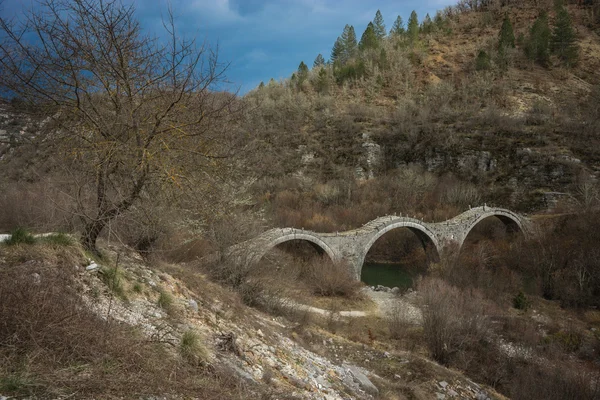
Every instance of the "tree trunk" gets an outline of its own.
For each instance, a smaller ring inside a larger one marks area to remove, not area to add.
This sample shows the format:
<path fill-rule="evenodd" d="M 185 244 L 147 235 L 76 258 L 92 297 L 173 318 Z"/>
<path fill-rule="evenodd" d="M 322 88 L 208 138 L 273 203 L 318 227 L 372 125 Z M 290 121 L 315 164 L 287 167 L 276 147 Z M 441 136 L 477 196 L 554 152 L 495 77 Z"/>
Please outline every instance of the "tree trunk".
<path fill-rule="evenodd" d="M 106 219 L 97 219 L 85 225 L 82 235 L 81 241 L 84 248 L 86 250 L 97 256 L 101 255 L 100 254 L 96 246 L 96 242 L 100 234 L 106 225 Z"/>

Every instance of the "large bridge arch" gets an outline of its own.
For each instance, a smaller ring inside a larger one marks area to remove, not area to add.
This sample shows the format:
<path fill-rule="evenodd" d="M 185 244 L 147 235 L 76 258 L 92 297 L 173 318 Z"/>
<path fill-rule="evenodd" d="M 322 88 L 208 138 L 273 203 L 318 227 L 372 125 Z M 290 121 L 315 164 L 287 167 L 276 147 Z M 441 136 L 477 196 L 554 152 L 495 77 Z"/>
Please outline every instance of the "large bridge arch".
<path fill-rule="evenodd" d="M 270 250 L 283 243 L 296 240 L 306 241 L 316 246 L 324 251 L 333 262 L 337 262 L 339 259 L 338 255 L 333 251 L 331 247 L 317 236 L 305 231 L 300 232 L 296 232 L 284 234 L 269 241 L 254 258 L 254 262 L 260 261 Z"/>
<path fill-rule="evenodd" d="M 488 218 L 493 217 L 497 218 L 505 225 L 507 232 L 518 232 L 527 238 L 528 234 L 525 226 L 525 222 L 521 216 L 509 210 L 503 209 L 491 209 L 480 214 L 471 223 L 466 226 L 460 242 L 460 248 L 462 248 L 466 239 L 471 232 L 479 223 Z"/>
<path fill-rule="evenodd" d="M 431 262 L 439 262 L 441 253 L 441 248 L 438 241 L 433 232 L 423 225 L 410 221 L 393 221 L 389 223 L 383 228 L 375 232 L 369 239 L 363 247 L 356 267 L 357 267 L 356 276 L 360 279 L 365 258 L 371 248 L 377 240 L 387 233 L 393 230 L 403 228 L 408 228 L 417 236 L 421 243 L 428 259 Z"/>

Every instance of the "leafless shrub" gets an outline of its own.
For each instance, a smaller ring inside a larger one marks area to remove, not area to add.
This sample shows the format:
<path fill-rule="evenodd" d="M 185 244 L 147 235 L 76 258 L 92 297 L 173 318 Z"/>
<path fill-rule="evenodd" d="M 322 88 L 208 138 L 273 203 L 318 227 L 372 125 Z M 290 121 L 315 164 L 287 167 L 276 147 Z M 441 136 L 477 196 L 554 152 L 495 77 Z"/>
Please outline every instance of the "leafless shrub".
<path fill-rule="evenodd" d="M 361 285 L 354 277 L 347 264 L 340 262 L 335 263 L 324 257 L 308 262 L 303 264 L 300 276 L 309 286 L 315 294 L 322 296 L 339 296 L 353 298 L 357 296 Z"/>
<path fill-rule="evenodd" d="M 434 359 L 443 364 L 448 364 L 458 353 L 467 349 L 485 338 L 489 328 L 489 322 L 485 310 L 483 296 L 475 291 L 463 292 L 439 279 L 429 278 L 420 282 L 418 287 L 423 308 L 423 327 L 427 345 Z"/>

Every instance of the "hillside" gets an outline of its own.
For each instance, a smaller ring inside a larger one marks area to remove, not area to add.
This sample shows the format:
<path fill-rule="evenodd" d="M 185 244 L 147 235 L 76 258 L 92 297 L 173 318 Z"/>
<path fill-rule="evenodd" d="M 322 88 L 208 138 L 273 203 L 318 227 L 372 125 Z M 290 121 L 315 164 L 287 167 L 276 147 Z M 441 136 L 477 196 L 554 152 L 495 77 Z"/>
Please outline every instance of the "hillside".
<path fill-rule="evenodd" d="M 595 180 L 600 164 L 597 139 L 598 67 L 600 63 L 600 38 L 590 16 L 592 8 L 569 6 L 580 54 L 578 62 L 573 68 L 565 68 L 558 59 L 552 57 L 546 67 L 528 59 L 524 52 L 525 44 L 519 42 L 515 49 L 510 49 L 501 65 L 497 53 L 498 35 L 505 12 L 512 22 L 515 36 L 526 42 L 531 25 L 541 10 L 548 10 L 551 24 L 555 15 L 550 2 L 531 2 L 527 1 L 505 7 L 491 7 L 482 11 L 445 11 L 437 29 L 421 37 L 418 44 L 410 45 L 400 39 L 386 38 L 379 46 L 386 54 L 386 65 L 382 65 L 377 51 L 366 50 L 357 62 L 366 70 L 359 79 L 340 81 L 338 67 L 334 65 L 313 68 L 299 87 L 296 78 L 280 83 L 273 82 L 247 95 L 249 101 L 260 103 L 259 116 L 252 116 L 252 126 L 258 126 L 263 145 L 262 150 L 279 162 L 268 170 L 280 174 L 297 167 L 323 183 L 356 174 L 359 178 L 388 175 L 397 168 L 408 165 L 417 165 L 437 175 L 450 174 L 459 179 L 479 185 L 483 201 L 529 212 L 542 210 L 554 204 L 557 197 L 569 201 L 569 194 L 575 194 L 583 183 Z M 486 51 L 492 62 L 486 70 L 476 71 L 476 58 L 480 50 Z M 323 74 L 328 80 L 323 90 Z"/>
<path fill-rule="evenodd" d="M 51 0 L 65 7 L 64 13 L 39 15 L 37 34 L 63 45 L 16 53 L 25 35 L 6 36 L 12 25 L 0 24 L 7 45 L 0 46 L 2 92 L 16 94 L 0 105 L 0 398 L 271 399 L 359 399 L 594 400 L 600 398 L 600 89 L 600 5 L 597 1 L 503 0 L 463 0 L 428 19 L 414 17 L 383 36 L 380 12 L 362 35 L 347 24 L 332 50 L 331 59 L 304 60 L 289 79 L 262 84 L 244 96 L 218 91 L 225 72 L 210 48 L 179 40 L 175 29 L 165 28 L 174 40 L 161 48 L 139 32 L 134 8 L 91 0 Z M 261 233 L 280 227 L 336 234 L 353 230 L 382 216 L 395 215 L 440 223 L 484 204 L 518 212 L 529 228 L 512 230 L 498 215 L 478 221 L 460 246 L 450 234 L 441 258 L 430 258 L 422 235 L 411 226 L 394 228 L 369 245 L 359 282 L 347 264 L 329 258 L 325 247 L 299 237 L 267 249 L 261 260 L 227 256 Z M 377 283 L 367 283 L 366 270 L 374 272 Z"/>

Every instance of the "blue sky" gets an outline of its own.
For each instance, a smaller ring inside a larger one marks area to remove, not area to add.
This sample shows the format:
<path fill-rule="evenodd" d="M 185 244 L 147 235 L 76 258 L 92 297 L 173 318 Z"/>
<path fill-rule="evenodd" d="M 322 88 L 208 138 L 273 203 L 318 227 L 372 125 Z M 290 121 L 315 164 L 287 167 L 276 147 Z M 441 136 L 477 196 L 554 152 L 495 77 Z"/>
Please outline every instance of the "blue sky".
<path fill-rule="evenodd" d="M 412 10 L 416 10 L 420 20 L 429 12 L 432 18 L 435 11 L 456 3 L 456 0 L 263 0 L 171 0 L 170 4 L 175 13 L 178 29 L 188 37 L 194 36 L 201 41 L 206 40 L 212 44 L 218 44 L 220 49 L 220 60 L 231 63 L 227 75 L 233 89 L 239 88 L 242 94 L 254 88 L 262 81 L 266 83 L 271 77 L 277 80 L 291 76 L 302 60 L 310 67 L 319 52 L 328 60 L 333 43 L 341 33 L 345 24 L 353 24 L 359 39 L 369 21 L 373 19 L 377 9 L 381 10 L 387 28 L 389 29 L 399 14 L 406 23 Z M 162 26 L 161 19 L 167 10 L 168 0 L 133 0 L 144 29 L 160 34 Z M 5 16 L 17 15 L 36 2 L 29 0 L 3 0 L 0 10 Z"/>

